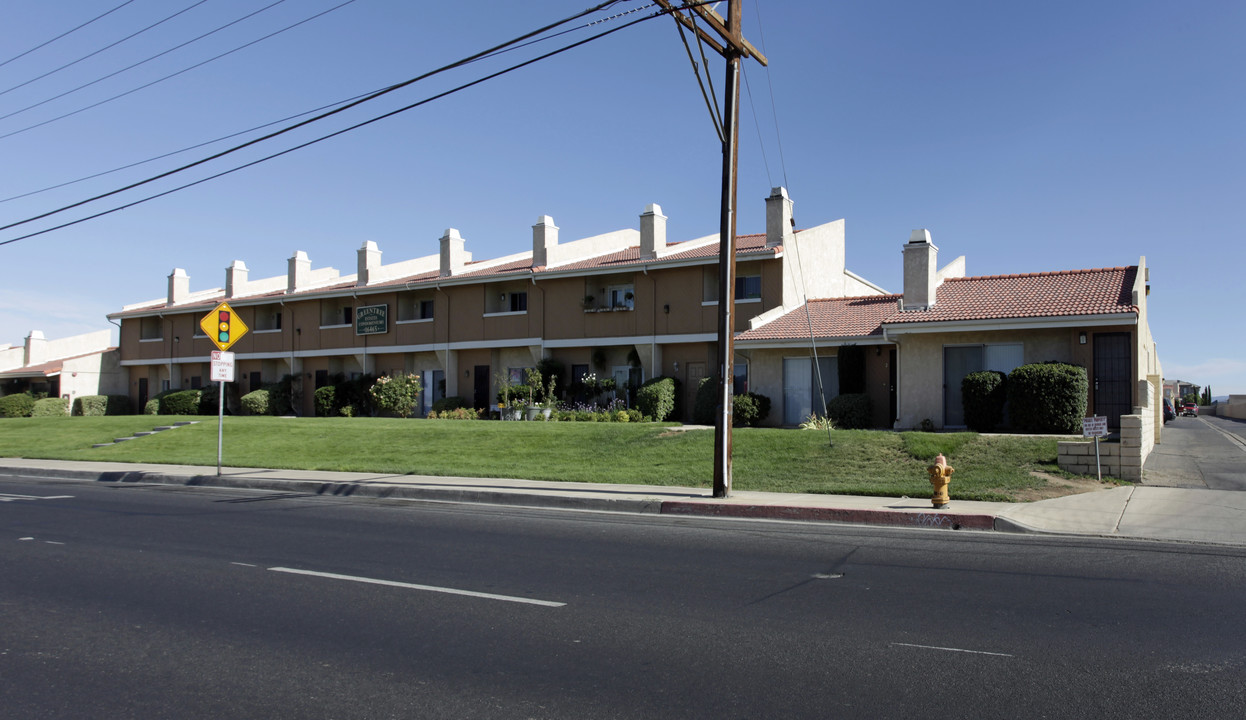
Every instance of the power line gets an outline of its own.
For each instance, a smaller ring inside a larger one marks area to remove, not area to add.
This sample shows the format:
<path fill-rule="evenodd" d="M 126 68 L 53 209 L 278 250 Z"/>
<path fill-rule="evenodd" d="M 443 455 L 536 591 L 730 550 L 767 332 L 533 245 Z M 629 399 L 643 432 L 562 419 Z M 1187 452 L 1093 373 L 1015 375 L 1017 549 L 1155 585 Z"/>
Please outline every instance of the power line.
<path fill-rule="evenodd" d="M 380 91 L 380 89 L 367 92 L 252 127 L 165 153 L 114 168 L 5 198 L 0 198 L 0 204 L 46 192 L 100 177 L 176 155 L 275 125 L 354 101 Z M 526 42 L 513 45 L 469 61 L 474 62 L 520 49 L 543 42 L 630 14 L 637 12 L 644 8 L 636 8 L 629 10 Z"/>
<path fill-rule="evenodd" d="M 484 51 L 408 80 L 391 86 L 337 108 L 202 159 L 115 190 L 16 222 L 0 226 L 0 231 L 26 224 L 130 190 L 190 169 L 326 118 L 445 71 L 464 65 L 579 18 L 615 4 L 621 0 L 608 1 Z M 182 186 L 106 211 L 41 231 L 1 242 L 5 245 L 112 213 L 269 160 L 414 108 L 578 46 L 661 14 L 659 12 L 564 47 L 415 103 L 260 159 Z"/>
<path fill-rule="evenodd" d="M 102 14 L 71 29 L 55 37 L 0 63 L 1 67 L 42 48 L 75 32 L 132 3 L 135 0 L 126 0 L 126 1 Z"/>
<path fill-rule="evenodd" d="M 192 5 L 183 9 L 123 38 L 70 62 L 36 77 L 2 91 L 0 91 L 0 95 L 3 95 L 47 77 L 101 53 L 129 40 L 204 3 L 209 0 L 199 0 Z"/>
<path fill-rule="evenodd" d="M 130 208 L 265 162 L 402 113 L 469 88 L 595 40 L 664 14 L 665 11 L 660 10 L 650 15 L 641 18 L 512 66 L 370 119 L 244 164 L 186 184 L 107 210 L 56 226 L 0 242 L 2 246 L 65 228 Z M 27 220 L 0 228 L 4 230 L 31 221 Z"/>
<path fill-rule="evenodd" d="M 25 112 L 66 96 L 120 74 L 184 47 L 252 17 L 286 1 L 287 0 L 276 0 L 270 4 L 201 35 L 131 65 L 59 94 L 15 111 L 0 116 L 0 121 Z M 225 53 L 212 59 L 165 77 L 161 79 L 88 107 L 0 137 L 7 137 L 72 115 L 129 94 L 133 92 L 182 73 L 230 53 Z M 254 41 L 241 47 L 246 47 L 259 41 Z M 348 0 L 344 5 L 355 0 Z"/>

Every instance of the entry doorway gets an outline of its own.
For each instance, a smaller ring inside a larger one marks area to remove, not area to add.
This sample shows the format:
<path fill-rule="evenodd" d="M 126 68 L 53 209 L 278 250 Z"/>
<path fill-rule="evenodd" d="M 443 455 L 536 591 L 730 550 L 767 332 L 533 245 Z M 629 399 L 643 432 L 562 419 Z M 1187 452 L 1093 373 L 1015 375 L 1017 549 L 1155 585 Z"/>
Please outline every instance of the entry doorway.
<path fill-rule="evenodd" d="M 490 365 L 476 365 L 474 368 L 474 407 L 477 409 L 485 409 L 491 406 L 490 391 Z"/>
<path fill-rule="evenodd" d="M 1129 414 L 1132 408 L 1131 366 L 1132 362 L 1131 335 L 1127 333 L 1098 333 L 1094 335 L 1094 374 L 1092 381 L 1094 400 L 1094 415 L 1106 416 L 1108 427 L 1120 429 L 1120 415 Z"/>

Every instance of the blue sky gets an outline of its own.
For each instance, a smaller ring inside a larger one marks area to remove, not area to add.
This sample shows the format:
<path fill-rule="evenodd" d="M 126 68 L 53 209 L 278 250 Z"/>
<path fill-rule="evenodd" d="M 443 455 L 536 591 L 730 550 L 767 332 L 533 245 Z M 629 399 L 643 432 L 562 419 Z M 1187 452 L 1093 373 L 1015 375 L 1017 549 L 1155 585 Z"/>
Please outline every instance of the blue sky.
<path fill-rule="evenodd" d="M 929 228 L 943 262 L 966 254 L 970 276 L 1131 265 L 1145 255 L 1151 270 L 1150 321 L 1167 377 L 1212 386 L 1214 394 L 1246 393 L 1246 327 L 1241 318 L 1246 247 L 1241 211 L 1246 202 L 1246 42 L 1246 2 L 859 2 L 744 0 L 745 33 L 771 60 L 768 70 L 748 61 L 741 130 L 739 231 L 761 232 L 769 187 L 788 186 L 799 228 L 846 218 L 848 268 L 893 292 L 901 289 L 901 247 L 914 228 Z M 716 233 L 720 172 L 718 143 L 674 23 L 654 19 L 437 101 L 274 160 L 99 219 L 0 247 L 0 343 L 19 343 L 32 328 L 56 337 L 109 327 L 104 314 L 163 294 L 170 270 L 185 267 L 194 290 L 220 287 L 230 261 L 244 259 L 254 278 L 284 274 L 288 256 L 303 249 L 316 265 L 354 272 L 355 251 L 366 239 L 378 242 L 386 263 L 434 253 L 445 228 L 458 228 L 477 259 L 528 250 L 533 222 L 551 214 L 566 240 L 634 226 L 648 202 L 662 205 L 673 241 Z M 208 0 L 148 32 L 47 77 L 4 92 L 194 4 L 198 0 L 134 0 L 105 18 L 0 67 L 0 116 L 0 187 L 0 200 L 97 173 L 317 108 L 413 77 L 590 7 L 591 0 L 449 3 L 357 0 L 243 50 L 67 118 L 26 129 L 174 73 L 331 8 L 345 0 L 285 0 L 214 35 L 58 99 L 25 109 L 272 4 L 275 0 Z M 99 211 L 226 169 L 403 106 L 648 13 L 642 0 L 629 0 L 593 18 L 640 8 L 640 12 L 447 73 L 254 149 L 88 208 Z M 0 63 L 120 4 L 123 0 L 6 3 L 0 14 Z M 0 204 L 0 226 L 16 222 L 206 156 L 229 142 Z M 0 242 L 55 224 L 49 219 L 0 232 Z M 721 61 L 710 55 L 713 80 L 721 88 Z M 89 213 L 84 209 L 55 216 L 69 221 Z"/>

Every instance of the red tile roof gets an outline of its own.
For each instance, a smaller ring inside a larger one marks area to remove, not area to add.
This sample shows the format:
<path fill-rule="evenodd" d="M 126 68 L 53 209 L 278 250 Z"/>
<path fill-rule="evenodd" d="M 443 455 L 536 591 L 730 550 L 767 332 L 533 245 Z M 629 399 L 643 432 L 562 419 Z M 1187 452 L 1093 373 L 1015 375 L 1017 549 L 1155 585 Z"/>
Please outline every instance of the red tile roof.
<path fill-rule="evenodd" d="M 928 310 L 898 313 L 887 319 L 887 323 L 942 322 L 971 320 L 1029 318 L 1128 313 L 1138 313 L 1138 308 L 1132 303 L 1132 291 L 1138 267 L 1111 268 L 948 279 L 936 289 L 936 304 Z"/>
<path fill-rule="evenodd" d="M 808 339 L 810 322 L 812 322 L 814 336 L 818 338 L 845 337 L 864 337 L 881 334 L 881 324 L 889 316 L 896 313 L 898 294 L 860 297 L 810 300 L 807 305 L 796 309 L 758 328 L 744 332 L 736 337 L 737 341 Z M 809 312 L 807 317 L 805 310 L 806 306 Z"/>
<path fill-rule="evenodd" d="M 1138 313 L 1138 308 L 1131 302 L 1137 267 L 1112 268 L 948 279 L 937 288 L 935 306 L 927 310 L 899 312 L 897 302 L 902 294 L 850 298 L 810 300 L 808 306 L 816 338 L 865 337 L 880 335 L 882 325 L 981 320 L 992 320 Z M 775 341 L 809 338 L 809 321 L 802 306 L 760 327 L 736 336 L 739 341 Z"/>

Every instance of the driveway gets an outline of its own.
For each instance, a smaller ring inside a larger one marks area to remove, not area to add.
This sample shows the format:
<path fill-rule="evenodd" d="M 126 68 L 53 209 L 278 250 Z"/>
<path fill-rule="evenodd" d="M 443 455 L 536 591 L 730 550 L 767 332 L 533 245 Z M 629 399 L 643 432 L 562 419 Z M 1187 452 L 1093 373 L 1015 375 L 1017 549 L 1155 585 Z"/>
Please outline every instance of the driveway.
<path fill-rule="evenodd" d="M 1178 417 L 1166 424 L 1163 431 L 1161 444 L 1157 444 L 1144 465 L 1143 486 L 1182 487 L 1246 491 L 1246 421 L 1209 416 L 1196 418 Z"/>

